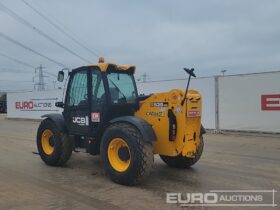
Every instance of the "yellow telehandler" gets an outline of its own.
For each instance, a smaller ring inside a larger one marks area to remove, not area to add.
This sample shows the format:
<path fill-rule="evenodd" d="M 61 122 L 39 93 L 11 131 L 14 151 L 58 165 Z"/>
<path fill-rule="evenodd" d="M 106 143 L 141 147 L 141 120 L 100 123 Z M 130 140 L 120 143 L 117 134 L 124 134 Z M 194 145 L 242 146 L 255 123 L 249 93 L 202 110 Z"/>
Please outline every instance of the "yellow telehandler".
<path fill-rule="evenodd" d="M 169 166 L 179 168 L 187 168 L 198 162 L 203 150 L 203 135 L 206 131 L 201 124 L 201 95 L 196 90 L 188 90 L 191 77 L 195 77 L 193 69 L 185 69 L 189 76 L 186 90 L 173 89 L 168 92 L 156 93 L 145 96 L 139 96 L 134 78 L 135 66 L 125 65 L 118 65 L 106 62 L 100 57 L 99 63 L 78 68 L 68 72 L 68 83 L 64 101 L 55 103 L 57 107 L 63 108 L 62 114 L 49 114 L 42 116 L 44 118 L 38 129 L 37 136 L 37 145 L 40 156 L 45 163 L 52 166 L 63 166 L 71 156 L 72 152 L 79 148 L 85 148 L 86 152 L 92 155 L 100 155 L 105 171 L 114 182 L 125 185 L 136 185 L 150 172 L 154 159 L 154 154 L 159 154 L 162 160 Z M 59 71 L 58 76 L 58 81 L 64 81 L 64 71 Z"/>

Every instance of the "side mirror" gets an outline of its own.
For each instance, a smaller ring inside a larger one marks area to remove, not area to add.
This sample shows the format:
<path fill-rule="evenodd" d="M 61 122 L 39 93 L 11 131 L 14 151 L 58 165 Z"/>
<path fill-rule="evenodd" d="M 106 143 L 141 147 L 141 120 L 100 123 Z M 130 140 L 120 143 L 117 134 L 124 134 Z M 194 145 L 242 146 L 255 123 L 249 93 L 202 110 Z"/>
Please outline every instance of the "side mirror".
<path fill-rule="evenodd" d="M 63 71 L 59 71 L 58 74 L 57 79 L 59 82 L 63 82 L 64 78 L 64 72 Z"/>
<path fill-rule="evenodd" d="M 55 106 L 60 108 L 64 108 L 64 103 L 62 102 L 57 102 L 56 101 Z"/>

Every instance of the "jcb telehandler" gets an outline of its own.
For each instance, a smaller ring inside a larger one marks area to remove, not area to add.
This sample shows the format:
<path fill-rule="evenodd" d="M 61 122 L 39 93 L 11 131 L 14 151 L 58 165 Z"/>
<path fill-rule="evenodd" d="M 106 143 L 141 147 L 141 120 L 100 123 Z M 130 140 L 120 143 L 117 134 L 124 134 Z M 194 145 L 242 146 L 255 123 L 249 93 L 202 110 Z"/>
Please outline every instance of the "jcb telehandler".
<path fill-rule="evenodd" d="M 106 62 L 101 58 L 97 64 L 77 68 L 69 72 L 69 79 L 64 102 L 57 102 L 56 106 L 64 109 L 62 114 L 48 114 L 43 116 L 44 120 L 40 124 L 37 135 L 37 145 L 40 156 L 46 164 L 54 166 L 63 166 L 70 157 L 72 152 L 79 148 L 83 148 L 92 155 L 100 155 L 105 171 L 115 183 L 127 185 L 133 185 L 139 183 L 149 172 L 152 166 L 155 154 L 159 154 L 162 160 L 169 166 L 179 168 L 187 168 L 198 162 L 203 150 L 203 135 L 205 131 L 201 124 L 201 96 L 196 90 L 188 90 L 190 78 L 195 76 L 193 69 L 184 69 L 189 75 L 186 91 L 176 89 L 162 93 L 156 93 L 146 96 L 139 96 L 137 90 L 134 77 L 135 67 L 112 64 Z M 59 71 L 58 80 L 63 81 L 65 71 Z"/>

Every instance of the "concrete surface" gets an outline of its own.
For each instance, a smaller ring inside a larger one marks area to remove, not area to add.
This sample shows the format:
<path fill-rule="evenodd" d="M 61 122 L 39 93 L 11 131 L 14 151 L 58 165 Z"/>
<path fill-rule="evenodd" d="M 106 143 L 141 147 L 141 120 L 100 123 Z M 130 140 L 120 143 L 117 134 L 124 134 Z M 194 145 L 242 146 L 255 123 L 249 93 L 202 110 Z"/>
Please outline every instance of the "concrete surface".
<path fill-rule="evenodd" d="M 168 167 L 156 156 L 152 173 L 144 183 L 139 186 L 131 187 L 121 186 L 111 182 L 104 174 L 99 157 L 94 157 L 84 153 L 74 153 L 65 167 L 50 167 L 44 164 L 38 155 L 31 153 L 37 151 L 35 139 L 38 122 L 5 120 L 5 115 L 0 115 L 0 209 L 99 209 L 103 210 L 132 209 L 182 209 L 176 204 L 166 204 L 166 192 L 207 192 L 211 190 L 269 190 L 274 189 L 278 191 L 275 202 L 279 204 L 280 174 L 280 136 L 269 137 L 233 135 L 220 135 L 206 134 L 205 139 L 205 148 L 202 158 L 193 168 L 186 170 L 173 169 Z M 228 207 L 227 209 L 259 209 L 255 207 Z M 211 207 L 189 207 L 185 209 L 216 209 Z M 223 206 L 217 209 L 225 209 Z"/>

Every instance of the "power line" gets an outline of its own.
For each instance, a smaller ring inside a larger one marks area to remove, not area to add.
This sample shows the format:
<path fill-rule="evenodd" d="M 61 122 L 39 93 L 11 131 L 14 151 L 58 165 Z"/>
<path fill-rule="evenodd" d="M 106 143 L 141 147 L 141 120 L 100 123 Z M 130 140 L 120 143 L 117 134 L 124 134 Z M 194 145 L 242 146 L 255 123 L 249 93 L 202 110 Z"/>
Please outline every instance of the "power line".
<path fill-rule="evenodd" d="M 14 12 L 4 5 L 5 4 L 0 3 L 0 6 L 4 9 L 4 13 L 5 12 L 13 18 L 22 24 L 37 32 L 39 34 L 55 44 L 59 46 L 73 55 L 79 58 L 85 62 L 90 63 L 92 63 L 91 62 L 85 59 L 79 55 L 63 45 L 59 42 L 54 39 L 39 29 L 27 21 L 23 18 L 19 16 Z"/>
<path fill-rule="evenodd" d="M 5 68 L 1 67 L 0 70 L 0 72 L 17 73 L 33 73 L 29 70 L 28 72 L 18 69 L 9 68 Z"/>
<path fill-rule="evenodd" d="M 20 92 L 30 92 L 33 90 L 31 89 L 22 89 L 19 91 L 20 90 L 6 89 L 0 89 L 0 92 L 9 93 L 9 92 L 13 93 Z"/>
<path fill-rule="evenodd" d="M 36 51 L 29 47 L 21 43 L 16 40 L 13 39 L 6 35 L 1 32 L 0 31 L 0 36 L 5 39 L 25 49 L 34 53 L 35 54 L 40 56 L 54 63 L 63 67 L 67 67 L 65 65 L 57 61 L 42 54 L 37 51 Z"/>
<path fill-rule="evenodd" d="M 76 39 L 68 33 L 58 25 L 51 20 L 46 16 L 39 11 L 28 3 L 27 1 L 23 0 L 22 0 L 25 4 L 35 12 L 41 17 L 44 19 L 50 24 L 62 33 L 69 38 L 74 42 L 92 54 L 97 57 L 100 57 L 98 53 L 97 52 L 92 50 L 86 46 L 78 40 Z"/>
<path fill-rule="evenodd" d="M 23 61 L 21 61 L 17 59 L 7 55 L 0 52 L 0 56 L 4 57 L 18 63 L 31 68 L 36 68 L 30 64 L 27 63 Z"/>
<path fill-rule="evenodd" d="M 42 11 L 47 15 L 44 16 L 48 16 L 50 20 L 51 18 L 53 21 L 51 22 L 56 22 L 58 26 L 59 24 L 60 26 L 63 30 L 68 32 L 73 37 L 77 40 L 79 40 L 81 44 L 82 43 L 85 46 L 89 46 L 91 45 L 87 43 L 89 42 L 85 42 L 85 40 L 82 40 L 80 36 L 79 36 L 68 27 L 64 24 L 61 21 L 61 20 L 52 15 L 49 15 L 47 11 L 42 8 L 37 4 L 37 8 L 38 6 L 41 10 Z M 98 52 L 98 50 L 94 49 L 91 47 L 87 47 L 88 49 L 89 50 L 94 54 L 100 55 L 101 53 Z"/>
<path fill-rule="evenodd" d="M 43 72 L 45 73 L 56 78 L 57 78 L 57 75 L 54 74 L 47 71 Z"/>
<path fill-rule="evenodd" d="M 0 80 L 2 82 L 20 82 L 27 83 L 25 82 L 30 83 L 34 83 L 32 81 L 28 81 L 18 80 Z"/>

